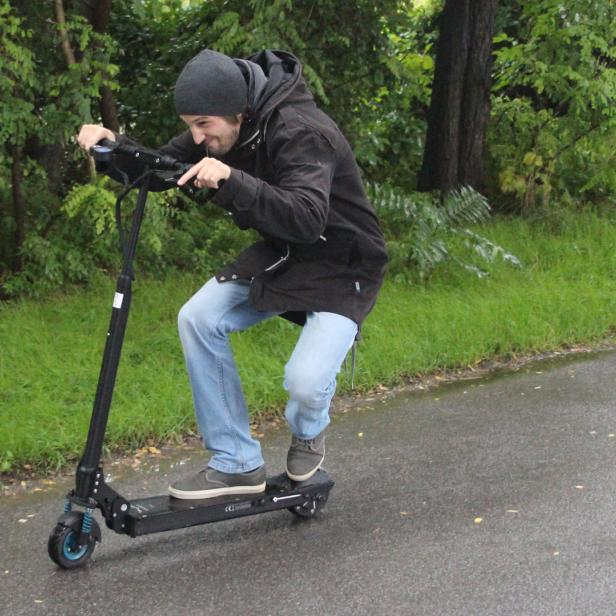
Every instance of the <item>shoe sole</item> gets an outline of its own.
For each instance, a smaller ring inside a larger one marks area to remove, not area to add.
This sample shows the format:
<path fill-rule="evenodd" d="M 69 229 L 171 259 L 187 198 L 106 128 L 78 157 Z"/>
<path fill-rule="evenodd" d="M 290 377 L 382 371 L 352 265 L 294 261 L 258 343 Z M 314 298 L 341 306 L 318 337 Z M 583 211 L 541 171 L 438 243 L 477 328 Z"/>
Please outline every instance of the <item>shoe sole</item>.
<path fill-rule="evenodd" d="M 295 475 L 290 472 L 285 466 L 286 473 L 289 478 L 290 479 L 296 482 L 300 482 L 305 481 L 313 476 L 319 469 L 322 465 L 325 457 L 324 455 L 323 457 L 317 466 L 309 472 L 303 475 Z"/>
<path fill-rule="evenodd" d="M 195 500 L 199 500 L 227 495 L 246 494 L 251 494 L 264 492 L 266 488 L 266 482 L 255 486 L 239 486 L 219 488 L 197 491 L 189 491 L 179 490 L 169 486 L 168 491 L 171 496 L 178 499 Z"/>

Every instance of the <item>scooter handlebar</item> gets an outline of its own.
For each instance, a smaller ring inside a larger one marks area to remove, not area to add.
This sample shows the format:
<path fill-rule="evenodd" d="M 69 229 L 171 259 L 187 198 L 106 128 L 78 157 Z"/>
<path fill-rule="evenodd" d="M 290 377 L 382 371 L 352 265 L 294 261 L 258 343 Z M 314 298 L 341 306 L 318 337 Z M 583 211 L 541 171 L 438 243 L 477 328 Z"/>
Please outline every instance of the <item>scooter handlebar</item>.
<path fill-rule="evenodd" d="M 97 160 L 103 162 L 111 162 L 114 153 L 120 153 L 138 160 L 151 169 L 170 171 L 179 171 L 184 172 L 189 169 L 192 165 L 180 162 L 172 157 L 150 149 L 137 145 L 125 143 L 120 143 L 107 139 L 103 139 L 99 142 L 90 148 L 89 153 Z"/>

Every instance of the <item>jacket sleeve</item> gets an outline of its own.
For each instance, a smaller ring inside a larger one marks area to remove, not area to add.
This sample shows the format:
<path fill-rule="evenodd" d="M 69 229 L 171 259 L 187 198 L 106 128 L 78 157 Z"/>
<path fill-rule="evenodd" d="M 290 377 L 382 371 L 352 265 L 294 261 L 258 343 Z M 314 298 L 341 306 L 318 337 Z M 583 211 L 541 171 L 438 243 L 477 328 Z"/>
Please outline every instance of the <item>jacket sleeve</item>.
<path fill-rule="evenodd" d="M 319 133 L 303 126 L 291 131 L 281 131 L 282 135 L 272 137 L 272 142 L 268 144 L 268 153 L 275 181 L 269 183 L 233 168 L 230 177 L 212 198 L 213 202 L 229 211 L 240 228 L 253 228 L 270 236 L 295 243 L 314 243 L 324 231 L 328 217 L 330 189 L 335 163 L 335 150 Z"/>

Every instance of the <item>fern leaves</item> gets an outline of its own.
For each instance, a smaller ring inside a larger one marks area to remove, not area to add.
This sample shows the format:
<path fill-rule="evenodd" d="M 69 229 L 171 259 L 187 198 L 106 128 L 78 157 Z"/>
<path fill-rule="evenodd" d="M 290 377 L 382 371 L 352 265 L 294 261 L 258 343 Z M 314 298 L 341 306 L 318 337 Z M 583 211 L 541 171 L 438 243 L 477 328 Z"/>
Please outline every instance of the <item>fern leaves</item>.
<path fill-rule="evenodd" d="M 478 224 L 488 219 L 491 209 L 486 198 L 469 186 L 464 186 L 443 196 L 439 193 L 414 193 L 404 196 L 387 186 L 370 185 L 367 190 L 380 219 L 387 239 L 390 258 L 390 275 L 397 279 L 426 281 L 438 264 L 451 262 L 480 277 L 484 277 L 489 273 L 471 261 L 475 256 L 485 263 L 492 263 L 498 259 L 516 266 L 521 265 L 517 257 L 466 226 Z"/>

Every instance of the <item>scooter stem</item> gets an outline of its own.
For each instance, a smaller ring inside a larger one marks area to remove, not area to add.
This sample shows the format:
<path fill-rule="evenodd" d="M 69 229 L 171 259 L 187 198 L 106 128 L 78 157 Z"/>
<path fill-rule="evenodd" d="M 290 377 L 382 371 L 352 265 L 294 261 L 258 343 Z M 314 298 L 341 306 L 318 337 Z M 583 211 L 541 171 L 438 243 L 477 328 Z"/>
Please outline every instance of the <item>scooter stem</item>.
<path fill-rule="evenodd" d="M 146 176 L 140 186 L 128 241 L 124 251 L 123 267 L 117 281 L 104 352 L 87 440 L 82 457 L 77 467 L 75 497 L 85 503 L 91 498 L 96 489 L 95 485 L 96 475 L 100 462 L 104 438 L 128 317 L 131 302 L 133 273 L 132 268 L 140 229 L 144 214 L 150 177 Z"/>

